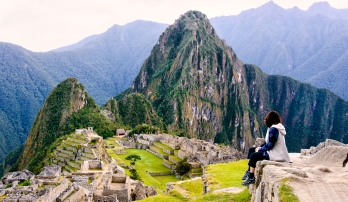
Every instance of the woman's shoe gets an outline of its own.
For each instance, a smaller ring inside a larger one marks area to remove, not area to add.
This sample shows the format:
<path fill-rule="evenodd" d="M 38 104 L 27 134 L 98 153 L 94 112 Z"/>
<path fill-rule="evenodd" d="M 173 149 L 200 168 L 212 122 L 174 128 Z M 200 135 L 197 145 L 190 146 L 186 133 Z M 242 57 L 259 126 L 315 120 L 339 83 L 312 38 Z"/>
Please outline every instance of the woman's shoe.
<path fill-rule="evenodd" d="M 255 177 L 251 178 L 248 176 L 244 182 L 241 184 L 244 186 L 248 186 L 250 184 L 254 184 L 255 182 Z"/>
<path fill-rule="evenodd" d="M 246 180 L 246 179 L 249 175 L 250 172 L 247 170 L 244 175 L 243 174 L 242 180 Z"/>

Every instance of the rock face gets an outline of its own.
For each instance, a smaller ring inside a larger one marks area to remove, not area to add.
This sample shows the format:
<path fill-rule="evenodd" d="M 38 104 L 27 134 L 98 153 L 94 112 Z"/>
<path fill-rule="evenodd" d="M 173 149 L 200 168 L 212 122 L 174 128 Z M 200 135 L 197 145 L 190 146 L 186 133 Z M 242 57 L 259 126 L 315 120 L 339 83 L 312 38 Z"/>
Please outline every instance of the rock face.
<path fill-rule="evenodd" d="M 214 29 L 205 15 L 197 11 L 189 11 L 183 15 L 161 35 L 149 58 L 144 63 L 140 72 L 134 81 L 130 91 L 141 93 L 150 99 L 159 116 L 161 116 L 169 131 L 179 131 L 188 136 L 213 142 L 216 136 L 220 137 L 220 142 L 231 143 L 239 149 L 244 141 L 247 146 L 251 146 L 252 138 L 261 135 L 259 124 L 254 114 L 248 108 L 248 97 L 245 76 L 245 71 L 242 63 L 231 48 L 217 36 Z"/>
<path fill-rule="evenodd" d="M 344 161 L 347 157 L 348 152 L 348 148 L 346 145 L 345 147 L 341 146 L 329 146 L 322 149 L 313 155 L 308 161 L 308 163 L 313 164 L 319 164 L 323 165 L 328 166 L 342 167 Z"/>
<path fill-rule="evenodd" d="M 258 161 L 255 173 L 256 180 L 255 184 L 249 185 L 249 190 L 252 195 L 252 201 L 279 201 L 281 193 L 279 187 L 286 185 L 290 186 L 294 195 L 298 197 L 299 201 L 340 201 L 348 199 L 348 177 L 347 168 L 341 166 L 347 155 L 348 151 L 348 147 L 338 146 L 328 146 L 311 156 L 305 156 L 298 154 L 290 154 L 290 157 L 293 163 L 284 163 L 268 161 Z M 329 140 L 324 143 L 330 142 Z"/>
<path fill-rule="evenodd" d="M 313 155 L 322 149 L 327 147 L 330 146 L 337 146 L 348 147 L 348 145 L 346 144 L 344 144 L 335 140 L 330 139 L 326 139 L 326 141 L 324 142 L 319 143 L 316 147 L 310 147 L 310 149 L 301 149 L 301 155 L 307 156 L 308 155 Z"/>
<path fill-rule="evenodd" d="M 217 36 L 214 29 L 205 15 L 197 11 L 189 11 L 183 15 L 161 35 L 151 54 L 144 63 L 131 88 L 120 95 L 120 97 L 133 93 L 140 93 L 150 100 L 157 113 L 163 120 L 169 132 L 173 131 L 189 137 L 202 139 L 208 141 L 229 144 L 240 150 L 244 151 L 252 145 L 257 137 L 262 137 L 266 128 L 263 123 L 264 116 L 271 110 L 275 110 L 280 113 L 287 131 L 287 142 L 288 150 L 299 152 L 301 148 L 313 146 L 328 138 L 348 143 L 348 102 L 329 91 L 325 89 L 317 89 L 310 85 L 299 82 L 287 77 L 275 75 L 269 76 L 263 73 L 258 67 L 251 65 L 244 65 L 237 57 L 234 51 L 222 40 Z"/>

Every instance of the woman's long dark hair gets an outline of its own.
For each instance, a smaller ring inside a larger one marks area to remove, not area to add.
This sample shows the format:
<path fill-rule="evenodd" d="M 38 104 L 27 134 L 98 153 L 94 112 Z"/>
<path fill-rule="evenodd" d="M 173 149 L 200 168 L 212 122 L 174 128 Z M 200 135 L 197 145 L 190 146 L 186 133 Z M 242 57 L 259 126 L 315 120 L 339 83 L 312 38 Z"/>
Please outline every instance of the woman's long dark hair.
<path fill-rule="evenodd" d="M 273 125 L 280 123 L 282 123 L 282 120 L 278 112 L 274 111 L 270 111 L 266 116 L 264 120 L 265 125 L 269 128 Z"/>

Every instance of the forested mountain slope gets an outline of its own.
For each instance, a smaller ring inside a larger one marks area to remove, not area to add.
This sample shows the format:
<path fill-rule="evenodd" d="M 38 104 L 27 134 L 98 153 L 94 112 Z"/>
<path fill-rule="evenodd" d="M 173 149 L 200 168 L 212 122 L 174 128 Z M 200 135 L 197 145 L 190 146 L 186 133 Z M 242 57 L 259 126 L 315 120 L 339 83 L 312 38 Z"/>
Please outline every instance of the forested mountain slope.
<path fill-rule="evenodd" d="M 230 144 L 242 150 L 252 145 L 256 137 L 264 135 L 266 129 L 263 123 L 263 119 L 270 110 L 278 110 L 282 116 L 288 132 L 286 137 L 289 150 L 293 152 L 299 152 L 301 148 L 306 148 L 314 146 L 328 138 L 335 139 L 348 144 L 348 102 L 326 89 L 318 89 L 309 84 L 299 82 L 289 77 L 266 75 L 258 67 L 251 65 L 244 65 L 231 48 L 224 43 L 218 36 L 205 15 L 197 11 L 190 11 L 183 15 L 160 36 L 159 43 L 155 45 L 130 88 L 124 94 L 135 92 L 141 93 L 152 102 L 153 106 L 166 125 L 170 132 L 182 132 L 185 136 L 223 143 Z"/>
<path fill-rule="evenodd" d="M 3 127 L 0 128 L 0 162 L 6 154 L 17 147 L 25 141 L 35 117 L 45 99 L 54 86 L 68 77 L 73 77 L 77 78 L 86 85 L 86 88 L 99 104 L 104 103 L 111 97 L 129 87 L 134 78 L 138 72 L 142 63 L 149 54 L 152 46 L 156 43 L 158 36 L 165 30 L 166 25 L 153 22 L 143 21 L 137 21 L 121 26 L 115 25 L 105 32 L 99 35 L 94 35 L 92 40 L 89 38 L 75 46 L 69 47 L 65 47 L 65 51 L 38 53 L 27 50 L 19 46 L 7 43 L 0 43 L 0 107 L 0 122 Z"/>

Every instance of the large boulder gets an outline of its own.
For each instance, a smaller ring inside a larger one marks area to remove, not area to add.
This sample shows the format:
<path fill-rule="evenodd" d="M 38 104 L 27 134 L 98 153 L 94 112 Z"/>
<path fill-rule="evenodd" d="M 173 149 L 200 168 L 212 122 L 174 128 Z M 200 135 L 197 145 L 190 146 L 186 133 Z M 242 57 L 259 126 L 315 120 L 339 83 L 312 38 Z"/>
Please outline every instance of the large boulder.
<path fill-rule="evenodd" d="M 347 158 L 348 152 L 348 147 L 344 146 L 330 146 L 323 148 L 314 154 L 308 161 L 308 163 L 313 164 L 318 164 L 333 167 L 342 167 L 343 165 L 344 160 Z"/>

